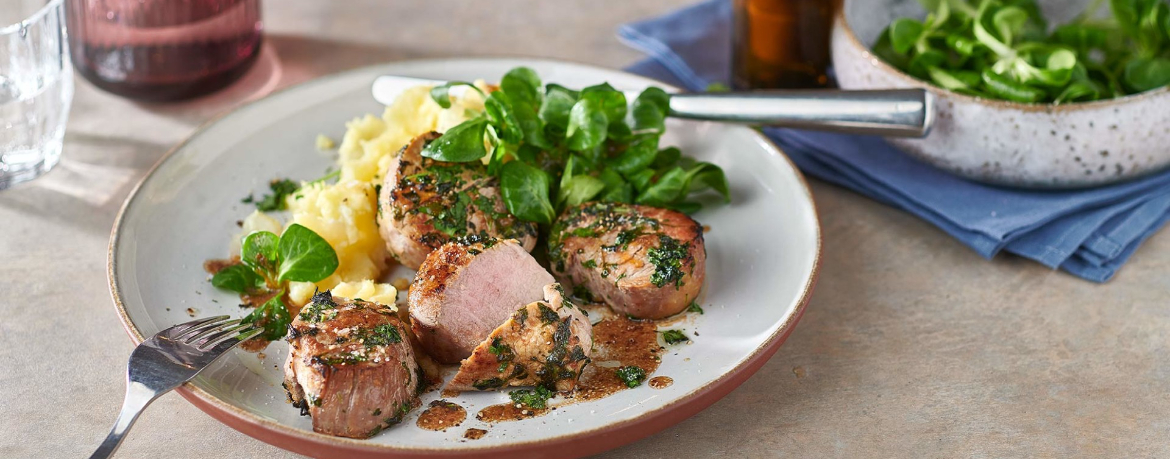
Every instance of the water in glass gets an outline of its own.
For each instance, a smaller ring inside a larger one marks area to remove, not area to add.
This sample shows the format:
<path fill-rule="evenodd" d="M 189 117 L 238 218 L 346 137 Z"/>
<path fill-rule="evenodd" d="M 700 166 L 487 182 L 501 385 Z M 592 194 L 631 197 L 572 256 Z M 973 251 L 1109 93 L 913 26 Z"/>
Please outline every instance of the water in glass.
<path fill-rule="evenodd" d="M 52 169 L 60 157 L 65 126 L 73 93 L 73 72 L 69 60 L 69 51 L 65 41 L 65 19 L 61 0 L 0 0 L 0 129 L 0 190 L 37 177 Z"/>

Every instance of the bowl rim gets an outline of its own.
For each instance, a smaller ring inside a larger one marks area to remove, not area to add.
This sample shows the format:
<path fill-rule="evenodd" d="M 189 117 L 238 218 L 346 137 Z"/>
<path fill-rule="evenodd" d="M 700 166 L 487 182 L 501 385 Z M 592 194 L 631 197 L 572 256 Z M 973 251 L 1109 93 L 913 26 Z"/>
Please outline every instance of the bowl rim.
<path fill-rule="evenodd" d="M 1141 100 L 1170 95 L 1170 85 L 1147 91 L 1115 98 L 1086 102 L 1077 102 L 1064 104 L 1046 103 L 1023 103 L 998 99 L 990 99 L 962 94 L 936 85 L 930 82 L 916 78 L 888 63 L 873 53 L 870 48 L 860 41 L 847 20 L 845 4 L 851 0 L 842 0 L 834 15 L 834 26 L 839 27 L 850 44 L 863 51 L 863 56 L 867 57 L 871 64 L 887 73 L 891 74 L 909 84 L 942 94 L 952 99 L 1006 109 L 1013 109 L 1026 112 L 1062 112 L 1085 111 L 1108 107 L 1112 108 Z"/>
<path fill-rule="evenodd" d="M 517 454 L 521 457 L 543 457 L 552 447 L 564 447 L 572 455 L 595 454 L 637 441 L 678 423 L 703 410 L 724 397 L 756 373 L 786 341 L 805 312 L 819 278 L 823 254 L 823 233 L 817 208 L 809 183 L 803 174 L 777 144 L 757 131 L 751 130 L 750 134 L 783 160 L 791 168 L 812 213 L 815 245 L 809 274 L 794 305 L 794 310 L 767 339 L 739 364 L 705 386 L 696 389 L 668 405 L 644 412 L 635 418 L 583 431 L 573 431 L 553 438 L 515 442 L 503 445 L 466 449 L 452 449 L 429 447 L 408 447 L 371 443 L 364 440 L 333 436 L 297 429 L 259 416 L 229 403 L 188 381 L 175 391 L 202 411 L 231 428 L 266 443 L 291 451 L 316 457 L 331 457 L 340 453 L 356 458 L 461 456 L 491 458 L 506 453 Z M 139 193 L 159 169 L 205 130 L 231 115 L 279 94 L 304 89 L 393 64 L 405 65 L 431 63 L 505 61 L 523 65 L 538 63 L 573 66 L 608 72 L 617 72 L 652 82 L 668 90 L 679 91 L 673 85 L 626 71 L 567 60 L 500 55 L 484 57 L 460 57 L 413 59 L 376 63 L 324 75 L 280 89 L 259 99 L 247 102 L 210 118 L 171 148 L 152 165 L 126 197 L 114 220 L 107 249 L 107 280 L 113 304 L 124 330 L 136 346 L 147 338 L 131 319 L 122 298 L 116 254 L 121 243 L 125 243 L 120 230 L 132 205 L 144 196 Z"/>

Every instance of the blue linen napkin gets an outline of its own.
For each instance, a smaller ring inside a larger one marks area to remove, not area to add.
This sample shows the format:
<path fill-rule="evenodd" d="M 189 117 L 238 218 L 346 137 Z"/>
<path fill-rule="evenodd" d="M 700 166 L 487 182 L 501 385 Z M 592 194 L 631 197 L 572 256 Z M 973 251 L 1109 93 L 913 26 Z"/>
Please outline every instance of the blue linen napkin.
<path fill-rule="evenodd" d="M 1001 188 L 968 181 L 913 159 L 877 137 L 824 133 L 767 127 L 762 131 L 782 148 L 805 173 L 852 190 L 925 219 L 989 259 L 1004 250 L 1096 282 L 1108 281 L 1142 243 L 1170 219 L 1170 171 L 1122 184 L 1086 190 L 1064 191 L 1037 191 Z M 617 35 L 628 45 L 651 56 L 627 68 L 631 71 L 694 91 L 703 91 L 713 82 L 728 83 L 730 74 L 730 34 L 732 7 L 729 0 L 708 0 L 663 16 L 622 26 Z"/>

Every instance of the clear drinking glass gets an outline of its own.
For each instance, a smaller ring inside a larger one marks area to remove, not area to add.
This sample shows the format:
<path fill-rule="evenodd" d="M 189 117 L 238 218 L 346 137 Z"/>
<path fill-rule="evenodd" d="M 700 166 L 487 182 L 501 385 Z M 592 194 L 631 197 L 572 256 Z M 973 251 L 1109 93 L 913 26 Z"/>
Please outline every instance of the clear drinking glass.
<path fill-rule="evenodd" d="M 37 177 L 52 169 L 60 157 L 65 126 L 73 93 L 73 73 L 66 38 L 64 7 L 61 0 L 0 0 L 0 128 L 0 190 Z"/>

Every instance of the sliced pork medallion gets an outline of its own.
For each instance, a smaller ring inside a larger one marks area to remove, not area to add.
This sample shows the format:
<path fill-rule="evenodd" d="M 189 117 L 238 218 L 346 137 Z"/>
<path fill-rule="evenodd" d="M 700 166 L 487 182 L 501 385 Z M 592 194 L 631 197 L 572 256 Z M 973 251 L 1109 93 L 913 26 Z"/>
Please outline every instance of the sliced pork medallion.
<path fill-rule="evenodd" d="M 553 273 L 561 283 L 571 286 L 574 296 L 607 303 L 617 312 L 644 319 L 658 319 L 678 313 L 687 307 L 698 295 L 704 278 L 706 255 L 701 226 L 688 216 L 676 211 L 644 206 L 607 203 L 586 203 L 565 211 L 553 225 L 549 238 L 549 262 Z"/>
<path fill-rule="evenodd" d="M 464 358 L 517 308 L 543 298 L 543 287 L 554 282 L 553 277 L 515 240 L 489 241 L 469 244 L 449 243 L 432 252 L 422 264 L 409 290 L 409 310 L 413 332 L 428 352 L 441 363 L 458 363 Z"/>
<path fill-rule="evenodd" d="M 418 269 L 430 252 L 448 241 L 472 241 L 496 238 L 516 238 L 527 251 L 533 250 L 536 240 L 536 224 L 519 220 L 510 214 L 500 195 L 496 179 L 488 175 L 484 166 L 478 161 L 463 163 L 442 162 L 422 157 L 421 153 L 426 144 L 440 136 L 433 132 L 414 138 L 390 165 L 380 192 L 378 219 L 380 230 L 390 252 L 400 263 L 412 269 Z"/>
<path fill-rule="evenodd" d="M 392 308 L 375 303 L 332 297 L 329 292 L 318 293 L 291 323 L 288 339 L 290 352 L 285 369 L 285 387 L 293 404 L 312 417 L 314 431 L 326 434 L 354 438 L 367 438 L 399 422 L 417 403 L 417 396 L 424 382 L 403 325 Z"/>
<path fill-rule="evenodd" d="M 581 310 L 565 299 L 560 283 L 544 287 L 545 300 L 531 303 L 517 310 L 485 340 L 477 346 L 472 355 L 463 361 L 458 372 L 446 388 L 453 390 L 489 390 L 509 386 L 542 386 L 563 392 L 572 392 L 582 371 L 589 362 L 592 345 L 592 326 Z"/>

